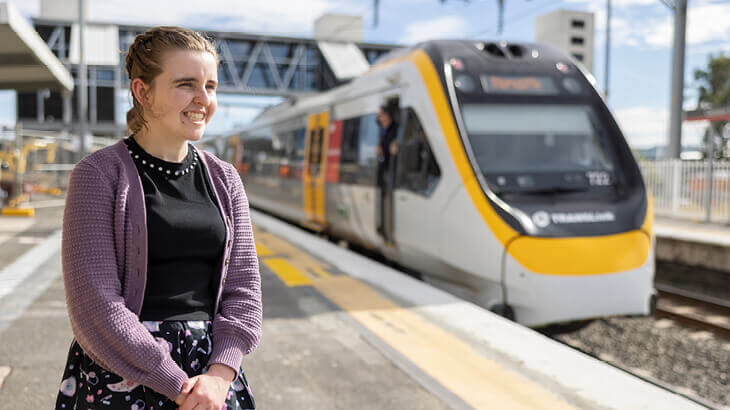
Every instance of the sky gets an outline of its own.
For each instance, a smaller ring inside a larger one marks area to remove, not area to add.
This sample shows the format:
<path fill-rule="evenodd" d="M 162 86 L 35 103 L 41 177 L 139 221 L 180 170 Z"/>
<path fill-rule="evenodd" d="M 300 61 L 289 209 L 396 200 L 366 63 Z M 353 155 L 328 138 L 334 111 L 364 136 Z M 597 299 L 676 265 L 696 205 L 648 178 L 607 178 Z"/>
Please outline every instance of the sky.
<path fill-rule="evenodd" d="M 505 25 L 503 33 L 497 33 L 497 0 L 380 0 L 379 25 L 373 26 L 373 0 L 207 0 L 203 2 L 176 0 L 89 0 L 89 20 L 146 25 L 180 25 L 196 29 L 312 37 L 314 19 L 325 13 L 338 13 L 364 16 L 364 41 L 404 44 L 435 38 L 461 38 L 534 42 L 534 24 L 537 16 L 559 9 L 587 11 L 595 13 L 594 75 L 601 90 L 604 83 L 606 0 L 505 0 Z M 660 0 L 612 0 L 610 86 L 608 103 L 632 146 L 643 147 L 665 144 L 667 140 L 673 32 L 673 12 Z M 706 68 L 710 55 L 730 52 L 730 0 L 688 0 L 686 63 L 685 68 L 685 109 L 695 108 L 697 101 L 695 70 Z M 220 95 L 221 105 L 211 123 L 210 132 L 223 132 L 232 127 L 245 124 L 258 111 L 241 105 L 275 103 L 276 99 L 255 99 Z M 16 115 L 12 92 L 0 93 L 0 124 L 12 123 Z M 704 123 L 685 124 L 683 140 L 685 145 L 700 143 Z M 9 0 L 27 17 L 38 16 L 40 8 L 39 0 Z"/>

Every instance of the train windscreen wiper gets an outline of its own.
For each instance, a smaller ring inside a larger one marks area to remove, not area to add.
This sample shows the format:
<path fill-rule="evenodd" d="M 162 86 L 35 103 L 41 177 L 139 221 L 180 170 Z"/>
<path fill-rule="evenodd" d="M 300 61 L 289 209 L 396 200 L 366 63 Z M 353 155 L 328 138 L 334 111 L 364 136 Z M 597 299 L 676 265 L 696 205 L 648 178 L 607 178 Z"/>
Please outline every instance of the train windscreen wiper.
<path fill-rule="evenodd" d="M 589 186 L 551 186 L 550 187 L 529 189 L 517 191 L 521 193 L 538 194 L 538 195 L 543 194 L 567 193 L 578 192 L 584 192 L 589 190 Z"/>

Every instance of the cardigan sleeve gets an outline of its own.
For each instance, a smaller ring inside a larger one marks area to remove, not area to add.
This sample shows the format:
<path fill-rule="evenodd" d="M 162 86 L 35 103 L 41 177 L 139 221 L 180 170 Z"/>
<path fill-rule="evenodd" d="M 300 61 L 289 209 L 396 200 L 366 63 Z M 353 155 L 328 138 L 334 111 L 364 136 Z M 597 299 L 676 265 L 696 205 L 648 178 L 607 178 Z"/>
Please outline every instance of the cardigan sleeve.
<path fill-rule="evenodd" d="M 240 176 L 232 165 L 226 163 L 229 186 L 231 191 L 233 240 L 229 264 L 222 293 L 219 309 L 214 318 L 213 327 L 213 350 L 208 364 L 220 363 L 228 366 L 238 372 L 243 356 L 253 351 L 260 341 L 262 322 L 261 282 L 247 197 Z"/>
<path fill-rule="evenodd" d="M 114 227 L 116 190 L 114 185 L 104 173 L 89 160 L 81 160 L 71 173 L 63 219 L 62 242 L 62 265 L 67 304 L 71 326 L 77 342 L 91 358 L 106 369 L 119 375 L 130 382 L 142 384 L 174 400 L 181 393 L 183 383 L 188 379 L 187 374 L 172 360 L 167 343 L 159 343 L 125 304 L 119 277 L 115 249 L 124 245 L 115 243 Z"/>

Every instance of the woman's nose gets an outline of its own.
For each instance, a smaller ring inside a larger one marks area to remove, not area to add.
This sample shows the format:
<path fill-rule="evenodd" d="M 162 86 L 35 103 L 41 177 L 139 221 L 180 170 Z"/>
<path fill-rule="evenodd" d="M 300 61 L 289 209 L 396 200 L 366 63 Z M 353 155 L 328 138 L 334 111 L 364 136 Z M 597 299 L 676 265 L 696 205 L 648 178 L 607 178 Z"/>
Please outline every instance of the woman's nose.
<path fill-rule="evenodd" d="M 207 90 L 204 88 L 199 90 L 198 90 L 193 100 L 196 104 L 204 107 L 209 105 L 210 103 L 210 98 L 211 98 L 208 94 Z"/>

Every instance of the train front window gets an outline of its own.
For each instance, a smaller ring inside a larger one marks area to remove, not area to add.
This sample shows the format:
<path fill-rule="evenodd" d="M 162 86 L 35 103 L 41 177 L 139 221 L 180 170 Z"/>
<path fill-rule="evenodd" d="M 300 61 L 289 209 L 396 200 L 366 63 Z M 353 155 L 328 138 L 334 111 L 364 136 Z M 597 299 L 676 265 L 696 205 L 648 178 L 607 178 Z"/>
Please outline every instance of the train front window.
<path fill-rule="evenodd" d="M 479 167 L 492 186 L 501 191 L 531 191 L 544 189 L 579 188 L 597 185 L 612 185 L 614 167 L 608 149 L 597 128 L 594 114 L 588 105 L 491 104 L 465 104 L 462 108 L 462 115 L 471 147 Z"/>

